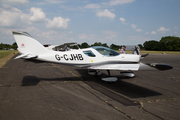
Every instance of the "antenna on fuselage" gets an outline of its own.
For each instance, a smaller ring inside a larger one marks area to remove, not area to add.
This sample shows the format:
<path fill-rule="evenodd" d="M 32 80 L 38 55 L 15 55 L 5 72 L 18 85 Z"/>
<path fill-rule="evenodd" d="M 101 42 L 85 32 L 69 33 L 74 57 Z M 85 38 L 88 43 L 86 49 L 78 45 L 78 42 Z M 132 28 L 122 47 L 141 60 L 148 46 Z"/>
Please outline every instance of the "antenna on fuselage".
<path fill-rule="evenodd" d="M 79 44 L 76 44 L 78 48 L 79 49 L 81 48 L 77 45 Z"/>

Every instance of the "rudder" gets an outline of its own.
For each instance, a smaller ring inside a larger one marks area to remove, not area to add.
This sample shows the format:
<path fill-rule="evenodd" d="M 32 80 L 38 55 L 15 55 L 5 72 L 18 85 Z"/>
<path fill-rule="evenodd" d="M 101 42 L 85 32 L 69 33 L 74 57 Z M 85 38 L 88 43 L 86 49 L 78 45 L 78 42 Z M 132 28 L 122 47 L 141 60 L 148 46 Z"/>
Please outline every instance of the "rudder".
<path fill-rule="evenodd" d="M 22 32 L 12 31 L 13 34 L 15 39 L 18 46 L 18 51 L 22 53 L 23 54 L 41 54 L 46 52 L 47 51 L 48 51 L 45 47 L 36 40 L 30 35 L 26 32 Z"/>

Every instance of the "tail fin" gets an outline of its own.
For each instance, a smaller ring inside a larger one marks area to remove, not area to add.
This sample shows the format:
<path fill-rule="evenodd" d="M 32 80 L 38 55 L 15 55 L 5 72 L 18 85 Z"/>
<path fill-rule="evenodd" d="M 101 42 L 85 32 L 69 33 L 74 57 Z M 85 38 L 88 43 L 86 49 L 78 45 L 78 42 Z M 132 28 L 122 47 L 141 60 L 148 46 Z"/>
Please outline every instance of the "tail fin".
<path fill-rule="evenodd" d="M 18 51 L 23 54 L 31 54 L 36 55 L 44 53 L 46 53 L 46 51 L 48 51 L 45 47 L 36 40 L 30 36 L 27 32 L 22 32 L 12 31 L 13 34 L 15 39 L 18 46 Z"/>

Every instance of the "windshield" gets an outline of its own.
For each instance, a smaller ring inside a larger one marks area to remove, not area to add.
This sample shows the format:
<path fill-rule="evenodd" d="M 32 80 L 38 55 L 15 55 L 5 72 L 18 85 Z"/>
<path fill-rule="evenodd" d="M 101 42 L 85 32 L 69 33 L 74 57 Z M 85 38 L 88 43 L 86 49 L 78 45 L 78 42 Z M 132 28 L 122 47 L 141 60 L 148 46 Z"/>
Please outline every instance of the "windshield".
<path fill-rule="evenodd" d="M 101 54 L 107 56 L 116 56 L 121 54 L 111 49 L 101 46 L 93 46 L 92 48 L 96 50 Z"/>

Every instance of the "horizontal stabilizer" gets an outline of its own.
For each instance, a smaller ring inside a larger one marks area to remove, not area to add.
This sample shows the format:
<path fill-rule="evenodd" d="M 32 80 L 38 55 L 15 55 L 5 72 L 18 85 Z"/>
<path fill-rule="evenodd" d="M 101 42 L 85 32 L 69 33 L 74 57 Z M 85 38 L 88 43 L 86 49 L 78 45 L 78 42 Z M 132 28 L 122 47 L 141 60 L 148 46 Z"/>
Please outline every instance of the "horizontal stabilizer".
<path fill-rule="evenodd" d="M 26 59 L 37 58 L 38 56 L 37 55 L 27 54 L 23 54 L 18 56 L 14 59 L 17 59 L 22 58 Z"/>

